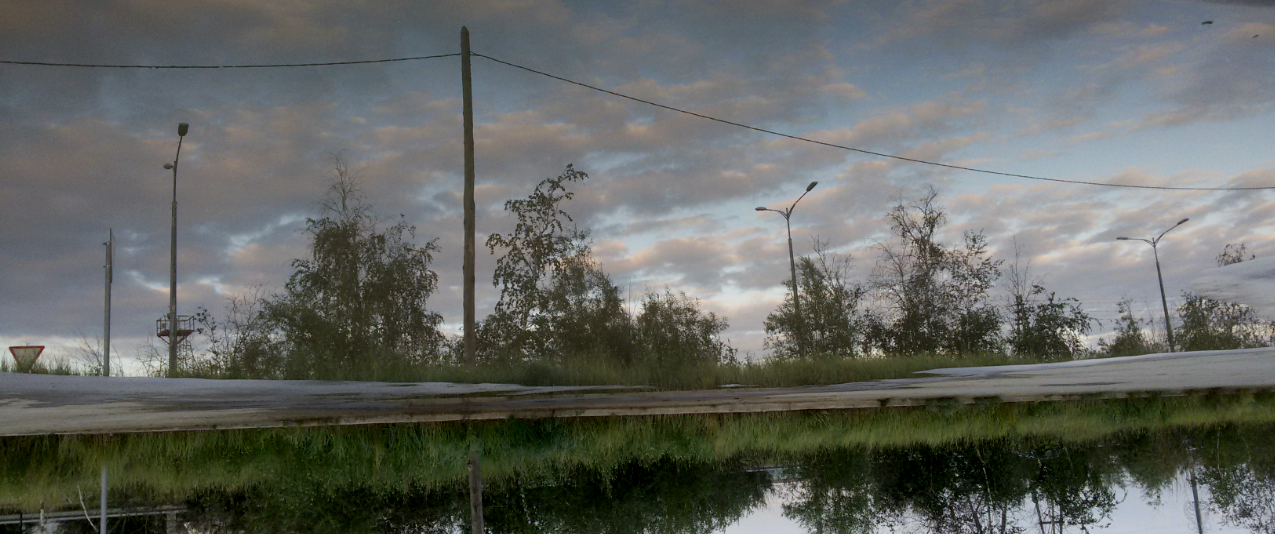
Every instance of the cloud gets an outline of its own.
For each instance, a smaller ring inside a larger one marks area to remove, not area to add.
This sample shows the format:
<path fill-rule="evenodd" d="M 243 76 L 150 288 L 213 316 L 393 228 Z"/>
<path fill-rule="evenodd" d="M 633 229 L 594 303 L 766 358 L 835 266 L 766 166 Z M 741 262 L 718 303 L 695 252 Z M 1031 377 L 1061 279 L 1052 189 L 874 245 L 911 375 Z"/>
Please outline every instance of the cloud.
<path fill-rule="evenodd" d="M 1043 0 L 1028 2 L 1005 2 L 994 0 L 932 0 L 934 1 L 901 4 L 898 20 L 880 39 L 879 43 L 922 38 L 934 39 L 949 46 L 967 47 L 977 43 L 990 43 L 999 47 L 1038 46 L 1047 41 L 1064 39 L 1118 16 L 1124 11 L 1124 3 L 1099 0 Z"/>
<path fill-rule="evenodd" d="M 1200 59 L 1171 72 L 1174 82 L 1167 91 L 1174 108 L 1149 112 L 1140 117 L 1138 129 L 1176 127 L 1194 123 L 1225 121 L 1265 112 L 1275 105 L 1275 97 L 1269 89 L 1275 82 L 1275 39 L 1254 39 L 1252 35 L 1275 35 L 1275 20 L 1268 22 L 1248 22 L 1203 41 Z"/>
<path fill-rule="evenodd" d="M 1059 119 L 1045 120 L 1040 122 L 1036 122 L 1025 128 L 1020 129 L 1015 132 L 1015 135 L 1022 136 L 1028 136 L 1037 135 L 1048 132 L 1054 132 L 1068 130 L 1074 128 L 1093 117 L 1086 115 L 1074 115 L 1072 116 Z"/>
<path fill-rule="evenodd" d="M 1270 162 L 1235 161 L 1238 170 L 1072 167 L 1072 161 L 1096 161 L 1093 138 L 1128 148 L 1130 160 L 1158 162 L 1156 149 L 1124 143 L 1141 129 L 1228 121 L 1270 113 L 1270 41 L 1250 35 L 1275 33 L 1261 16 L 1186 36 L 1162 12 L 1136 3 L 1077 0 L 1016 3 L 964 0 L 879 5 L 814 2 L 567 4 L 548 0 L 445 3 L 424 10 L 412 2 L 268 4 L 201 2 L 159 8 L 140 1 L 110 4 L 53 1 L 34 11 L 19 3 L 0 5 L 0 58 L 155 63 L 255 63 L 397 57 L 456 51 L 459 25 L 469 25 L 477 51 L 671 106 L 842 145 L 945 162 L 1030 161 L 1030 174 L 1152 185 L 1275 184 Z M 384 224 L 402 220 L 417 226 L 417 244 L 437 238 L 440 287 L 429 306 L 458 323 L 461 303 L 461 124 L 457 60 L 443 60 L 333 68 L 221 71 L 113 71 L 0 68 L 0 195 L 12 201 L 1 213 L 0 335 L 65 339 L 73 326 L 99 324 L 102 242 L 113 227 L 117 240 L 116 335 L 143 344 L 166 305 L 171 178 L 159 165 L 173 159 L 175 122 L 190 122 L 179 175 L 179 292 L 182 310 L 220 309 L 223 297 L 260 284 L 277 291 L 291 272 L 289 262 L 308 253 L 305 227 L 331 179 L 330 152 L 344 155 Z M 890 237 L 884 215 L 893 202 L 936 184 L 953 219 L 943 238 L 954 244 L 963 230 L 984 230 L 1002 258 L 1015 234 L 1059 293 L 1098 301 L 1147 288 L 1147 252 L 1112 242 L 1118 233 L 1150 234 L 1170 215 L 1192 217 L 1192 225 L 1175 231 L 1166 282 L 1210 263 L 1218 244 L 1244 239 L 1269 254 L 1275 206 L 1259 193 L 1162 194 L 1007 181 L 868 156 L 754 132 L 605 95 L 475 58 L 478 238 L 513 227 L 502 206 L 571 163 L 590 174 L 566 209 L 593 233 L 595 254 L 617 281 L 686 291 L 731 320 L 730 339 L 759 350 L 764 316 L 781 301 L 788 272 L 787 229 L 778 216 L 751 211 L 757 205 L 788 206 L 811 180 L 821 182 L 799 205 L 792 227 L 796 254 L 809 254 L 814 236 L 855 257 L 856 276 L 866 277 L 877 255 L 871 244 Z M 478 254 L 480 316 L 499 295 L 489 279 L 497 257 Z"/>
<path fill-rule="evenodd" d="M 1240 5 L 1260 7 L 1275 7 L 1275 3 L 1273 3 L 1269 0 L 1200 0 L 1207 3 L 1210 3 Z"/>

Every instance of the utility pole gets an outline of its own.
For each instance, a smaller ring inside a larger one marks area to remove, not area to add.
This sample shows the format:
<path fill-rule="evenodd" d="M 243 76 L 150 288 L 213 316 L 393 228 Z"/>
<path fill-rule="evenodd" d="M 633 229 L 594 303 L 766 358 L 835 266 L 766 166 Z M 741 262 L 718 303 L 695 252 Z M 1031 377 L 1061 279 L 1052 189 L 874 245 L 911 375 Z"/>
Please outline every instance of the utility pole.
<path fill-rule="evenodd" d="M 464 166 L 464 191 L 463 195 L 464 213 L 464 262 L 463 267 L 464 289 L 464 316 L 463 320 L 464 338 L 464 359 L 466 363 L 472 365 L 476 363 L 475 300 L 475 207 L 474 190 L 475 178 L 472 89 L 470 64 L 471 56 L 468 29 L 463 26 L 461 30 L 461 69 L 463 100 Z"/>
<path fill-rule="evenodd" d="M 484 528 L 482 506 L 482 482 L 480 460 L 479 455 L 477 451 L 470 451 L 468 461 L 468 470 L 470 486 L 471 516 L 471 530 L 472 534 L 484 534 Z"/>
<path fill-rule="evenodd" d="M 176 375 L 177 363 L 177 346 L 179 339 L 178 333 L 177 300 L 177 281 L 176 276 L 177 254 L 177 180 L 178 164 L 182 142 L 188 131 L 188 123 L 178 123 L 179 142 L 175 158 L 171 165 L 166 164 L 164 168 L 170 168 L 173 172 L 173 189 L 171 237 L 170 248 L 171 253 L 170 272 L 170 298 L 169 321 L 169 357 L 168 374 L 170 378 Z"/>
<path fill-rule="evenodd" d="M 102 375 L 110 377 L 110 340 L 111 290 L 113 279 L 113 250 L 114 246 L 113 233 L 113 228 L 109 232 L 108 242 L 104 243 L 106 249 L 105 282 L 104 322 L 103 345 L 103 364 Z"/>
<path fill-rule="evenodd" d="M 1193 499 L 1197 529 L 1198 534 L 1204 534 L 1197 485 L 1195 474 L 1195 468 L 1194 457 L 1192 457 L 1192 462 L 1189 473 Z"/>

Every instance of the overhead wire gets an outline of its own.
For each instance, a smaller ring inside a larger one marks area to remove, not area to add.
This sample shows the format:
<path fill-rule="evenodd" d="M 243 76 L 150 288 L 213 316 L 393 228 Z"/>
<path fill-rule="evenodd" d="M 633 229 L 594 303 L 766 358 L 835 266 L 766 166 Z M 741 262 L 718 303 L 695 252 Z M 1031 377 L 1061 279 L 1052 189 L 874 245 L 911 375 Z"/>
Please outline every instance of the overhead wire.
<path fill-rule="evenodd" d="M 639 98 L 558 76 L 479 53 L 470 54 L 515 68 L 618 97 L 687 115 L 785 138 L 884 158 L 972 172 L 1033 180 L 1072 184 L 1119 188 L 1189 191 L 1230 191 L 1273 190 L 1275 186 L 1225 187 L 1192 187 L 1121 184 L 1054 178 L 996 171 L 930 161 L 852 147 L 817 140 L 740 123 L 670 106 Z"/>
<path fill-rule="evenodd" d="M 0 60 L 0 64 L 63 67 L 88 68 L 137 69 L 241 69 L 264 68 L 332 66 L 400 62 L 459 56 L 459 53 L 433 55 L 383 59 L 326 62 L 261 64 L 221 65 L 154 65 L 132 64 L 98 64 Z"/>
<path fill-rule="evenodd" d="M 925 160 L 831 143 L 727 120 L 643 99 L 562 77 L 479 53 L 471 54 L 501 64 L 603 93 L 667 110 L 724 124 L 798 141 L 889 159 L 970 172 L 1048 182 L 1116 188 L 1182 191 L 1239 191 L 1272 190 L 1275 186 L 1207 187 L 1194 187 L 1122 184 L 1055 178 L 990 170 Z M 155 65 L 133 64 L 103 64 L 0 60 L 0 64 L 59 67 L 125 69 L 244 69 L 334 66 L 401 62 L 459 56 L 460 52 L 432 55 L 381 59 L 325 62 L 216 65 Z"/>

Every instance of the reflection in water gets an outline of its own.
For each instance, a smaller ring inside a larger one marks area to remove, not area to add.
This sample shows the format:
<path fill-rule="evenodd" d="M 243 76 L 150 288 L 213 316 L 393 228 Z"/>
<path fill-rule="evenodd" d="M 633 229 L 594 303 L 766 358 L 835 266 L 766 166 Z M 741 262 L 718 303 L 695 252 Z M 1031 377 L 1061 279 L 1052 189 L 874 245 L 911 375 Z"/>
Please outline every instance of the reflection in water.
<path fill-rule="evenodd" d="M 724 529 L 772 500 L 782 501 L 782 514 L 808 533 L 916 532 L 921 533 L 1030 533 L 1091 532 L 1111 525 L 1116 508 L 1130 501 L 1160 502 L 1161 493 L 1195 469 L 1205 507 L 1221 521 L 1250 532 L 1275 533 L 1275 425 L 1222 425 L 1208 428 L 1129 432 L 1089 443 L 1036 438 L 969 441 L 940 445 L 822 448 L 804 454 L 738 455 L 725 460 L 693 461 L 660 456 L 621 462 L 608 469 L 573 466 L 534 469 L 485 484 L 483 502 L 487 533 L 702 533 Z M 469 498 L 463 483 L 426 488 L 408 481 L 397 487 L 372 486 L 336 473 L 313 470 L 243 487 L 205 487 L 184 496 L 185 511 L 175 518 L 160 516 L 112 519 L 111 532 L 469 532 Z M 111 499 L 134 505 L 147 504 L 147 488 L 112 488 Z M 92 532 L 92 524 L 82 519 L 61 522 L 59 532 Z M 0 533 L 35 532 L 33 522 L 22 528 L 6 519 Z M 1183 532 L 1195 530 L 1194 517 L 1180 516 Z"/>
<path fill-rule="evenodd" d="M 832 451 L 816 455 L 800 468 L 803 478 L 795 491 L 795 503 L 785 506 L 785 513 L 811 532 L 871 532 L 881 525 L 922 532 L 1021 532 L 1025 521 L 1045 532 L 1063 531 L 1067 526 L 1090 527 L 1108 518 L 1119 501 L 1114 490 L 1120 481 L 1120 469 L 1115 457 L 1097 445 L 1041 444 L 1026 447 L 1017 442 L 997 441 L 938 447 L 919 447 L 874 451 Z"/>

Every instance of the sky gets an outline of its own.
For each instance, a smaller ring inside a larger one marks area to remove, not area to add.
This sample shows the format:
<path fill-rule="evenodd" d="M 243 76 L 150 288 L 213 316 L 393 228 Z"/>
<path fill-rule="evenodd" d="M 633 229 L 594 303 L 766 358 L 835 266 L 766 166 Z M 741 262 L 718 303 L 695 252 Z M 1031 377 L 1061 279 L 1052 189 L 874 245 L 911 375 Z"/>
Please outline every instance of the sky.
<path fill-rule="evenodd" d="M 1178 0 L 660 1 L 610 3 L 543 0 L 272 2 L 193 0 L 188 2 L 50 0 L 0 3 L 0 60 L 99 64 L 228 65 L 351 61 L 457 53 L 461 25 L 469 27 L 473 52 L 620 93 L 750 126 L 870 151 L 1007 173 L 1113 184 L 1189 187 L 1275 187 L 1275 2 Z M 444 315 L 446 334 L 460 334 L 463 170 L 460 61 L 455 58 L 319 67 L 231 69 L 109 69 L 0 64 L 0 345 L 42 344 L 69 356 L 82 338 L 95 345 L 102 328 L 104 246 L 109 230 L 116 236 L 112 318 L 112 357 L 128 360 L 153 339 L 155 319 L 167 313 L 171 186 L 177 123 L 188 122 L 178 173 L 178 312 L 222 312 L 228 296 L 281 291 L 294 259 L 307 256 L 306 219 L 323 215 L 318 206 L 333 178 L 333 155 L 346 160 L 372 209 L 387 225 L 401 219 L 415 226 L 417 244 L 436 239 L 439 288 L 427 305 Z M 1229 243 L 1243 243 L 1258 257 L 1275 255 L 1275 191 L 1181 191 L 1100 187 L 1023 179 L 892 160 L 766 134 L 649 106 L 475 57 L 473 61 L 478 241 L 513 228 L 502 206 L 570 165 L 589 174 L 565 208 L 591 235 L 601 267 L 636 301 L 645 290 L 681 290 L 730 322 L 725 336 L 743 355 L 764 356 L 764 320 L 783 300 L 788 263 L 784 220 L 754 206 L 787 207 L 812 180 L 820 183 L 793 211 L 792 235 L 797 255 L 811 254 L 815 238 L 851 257 L 857 279 L 868 280 L 890 230 L 885 213 L 934 189 L 949 221 L 939 236 L 953 246 L 965 231 L 983 231 L 995 258 L 1022 262 L 1051 292 L 1079 299 L 1109 333 L 1120 299 L 1131 299 L 1140 313 L 1156 313 L 1159 295 L 1151 246 L 1115 237 L 1153 237 L 1185 216 L 1192 220 L 1166 235 L 1159 250 L 1170 305 Z M 477 260 L 479 317 L 489 312 L 500 294 L 490 281 L 497 257 L 480 248 Z"/>
<path fill-rule="evenodd" d="M 1122 496 L 1109 517 L 1102 518 L 1094 531 L 1110 534 L 1138 534 L 1189 533 L 1196 532 L 1193 499 L 1189 478 L 1181 473 L 1153 499 L 1131 483 L 1113 490 Z M 783 515 L 783 506 L 790 502 L 784 492 L 785 488 L 781 485 L 779 490 L 767 494 L 765 504 L 750 511 L 737 522 L 720 530 L 721 534 L 805 534 L 810 532 L 797 522 Z M 1208 486 L 1200 486 L 1197 490 L 1202 504 L 1201 521 L 1205 531 L 1211 534 L 1246 534 L 1253 531 L 1235 525 L 1219 514 L 1215 508 L 1204 504 L 1212 501 Z M 1031 530 L 1034 516 L 1030 508 L 1032 504 L 1028 499 L 1018 511 L 1019 516 L 1008 522 Z M 878 525 L 874 532 L 880 534 L 894 534 L 898 531 L 890 525 Z M 906 521 L 916 520 L 910 517 Z"/>

